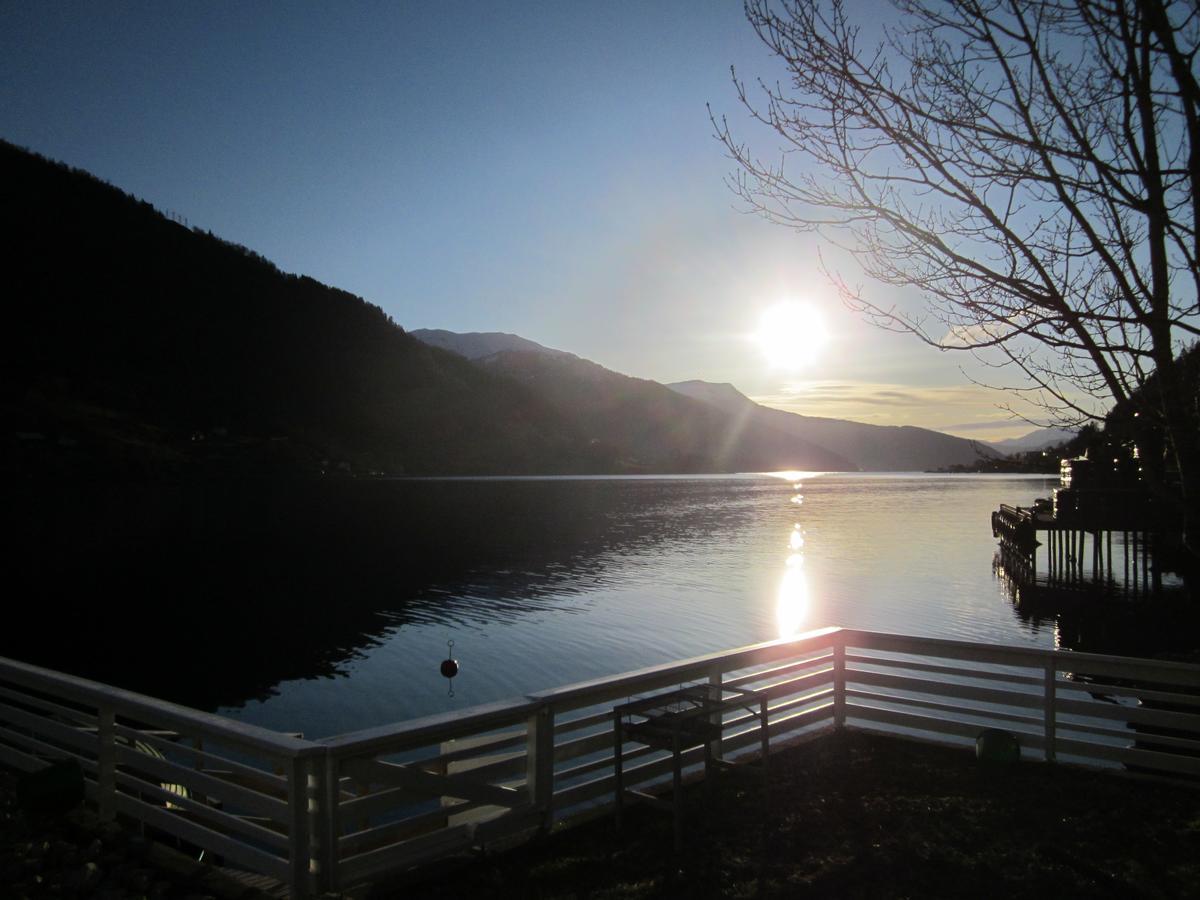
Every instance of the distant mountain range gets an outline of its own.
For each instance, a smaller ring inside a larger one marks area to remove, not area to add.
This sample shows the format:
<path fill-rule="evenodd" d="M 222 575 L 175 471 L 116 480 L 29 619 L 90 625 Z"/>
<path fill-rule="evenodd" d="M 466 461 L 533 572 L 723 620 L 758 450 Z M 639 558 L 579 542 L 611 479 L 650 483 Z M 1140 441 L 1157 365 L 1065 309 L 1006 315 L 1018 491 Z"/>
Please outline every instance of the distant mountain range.
<path fill-rule="evenodd" d="M 913 471 L 972 464 L 980 459 L 1000 455 L 985 443 L 969 440 L 914 426 L 879 426 L 837 419 L 801 415 L 758 405 L 728 384 L 717 384 L 701 381 L 687 381 L 669 385 L 673 390 L 706 402 L 751 422 L 763 424 L 826 448 L 855 462 L 859 468 L 869 471 Z"/>
<path fill-rule="evenodd" d="M 988 445 L 921 428 L 877 426 L 836 419 L 804 416 L 760 406 L 728 384 L 688 381 L 664 386 L 615 373 L 568 353 L 546 347 L 516 335 L 497 333 L 465 333 L 417 330 L 412 335 L 459 354 L 493 371 L 499 371 L 537 390 L 559 411 L 581 410 L 581 428 L 591 421 L 602 434 L 629 432 L 638 423 L 655 417 L 697 415 L 693 407 L 673 408 L 661 392 L 666 389 L 725 413 L 737 434 L 766 436 L 771 442 L 789 439 L 811 456 L 824 450 L 827 464 L 810 467 L 831 470 L 909 471 L 972 464 L 981 458 L 1000 455 Z M 636 408 L 628 402 L 630 397 L 640 398 L 641 406 Z"/>
<path fill-rule="evenodd" d="M 0 384 L 0 411 L 8 425 L 0 449 L 11 472 L 162 474 L 396 473 L 435 474 L 710 472 L 778 470 L 924 469 L 971 462 L 993 452 L 985 445 L 918 428 L 888 428 L 796 415 L 759 406 L 729 386 L 690 382 L 669 386 L 619 374 L 580 357 L 506 333 L 468 334 L 428 330 L 408 334 L 372 303 L 309 278 L 286 274 L 254 252 L 170 220 L 143 202 L 89 176 L 0 141 L 0 236 L 5 248 L 6 359 Z"/>
<path fill-rule="evenodd" d="M 1059 428 L 1041 428 L 1019 437 L 990 442 L 991 446 L 1005 454 L 1038 451 L 1054 447 L 1071 440 L 1076 436 L 1076 432 L 1071 430 Z"/>
<path fill-rule="evenodd" d="M 518 383 L 540 396 L 593 446 L 615 455 L 620 467 L 628 471 L 716 471 L 800 469 L 834 471 L 852 470 L 858 467 L 845 457 L 764 424 L 750 424 L 711 405 L 679 394 L 661 384 L 616 373 L 586 359 L 507 333 L 457 333 L 439 330 L 415 330 L 413 336 L 476 362 L 482 369 Z"/>

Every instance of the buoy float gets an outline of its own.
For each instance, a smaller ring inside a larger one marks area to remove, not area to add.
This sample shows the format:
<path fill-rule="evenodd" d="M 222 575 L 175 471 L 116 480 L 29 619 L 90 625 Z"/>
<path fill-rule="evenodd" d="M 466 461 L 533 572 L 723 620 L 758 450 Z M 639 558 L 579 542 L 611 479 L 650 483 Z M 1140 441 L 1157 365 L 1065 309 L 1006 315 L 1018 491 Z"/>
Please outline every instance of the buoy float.
<path fill-rule="evenodd" d="M 454 695 L 452 680 L 459 672 L 459 663 L 453 657 L 452 649 L 454 644 L 454 640 L 448 640 L 448 656 L 440 664 L 440 674 L 451 682 L 448 693 L 452 698 Z"/>

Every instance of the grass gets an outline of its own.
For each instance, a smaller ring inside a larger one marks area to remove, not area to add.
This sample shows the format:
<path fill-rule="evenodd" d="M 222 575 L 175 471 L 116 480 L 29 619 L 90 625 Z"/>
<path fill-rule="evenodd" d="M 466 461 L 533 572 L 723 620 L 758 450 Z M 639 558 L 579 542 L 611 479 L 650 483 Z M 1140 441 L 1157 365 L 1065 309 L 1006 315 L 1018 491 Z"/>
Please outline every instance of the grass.
<path fill-rule="evenodd" d="M 1200 897 L 1200 792 L 1106 773 L 1028 762 L 1000 769 L 981 766 L 971 753 L 856 731 L 843 731 L 772 755 L 768 791 L 756 765 L 725 772 L 707 803 L 698 784 L 686 789 L 685 850 L 672 853 L 671 816 L 641 806 L 631 810 L 619 835 L 608 816 L 458 868 L 445 865 L 426 870 L 406 885 L 375 888 L 372 896 L 581 898 L 720 897 L 1056 897 Z"/>

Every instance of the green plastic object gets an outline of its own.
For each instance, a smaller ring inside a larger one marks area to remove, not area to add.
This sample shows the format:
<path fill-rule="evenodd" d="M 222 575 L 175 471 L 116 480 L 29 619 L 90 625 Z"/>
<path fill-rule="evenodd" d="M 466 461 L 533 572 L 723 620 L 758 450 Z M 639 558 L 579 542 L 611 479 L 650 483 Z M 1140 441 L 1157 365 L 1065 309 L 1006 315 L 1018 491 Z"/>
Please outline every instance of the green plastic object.
<path fill-rule="evenodd" d="M 1000 729 L 991 728 L 980 732 L 976 739 L 976 756 L 981 763 L 1006 765 L 1016 763 L 1020 757 L 1020 747 L 1018 739 L 1013 733 Z"/>

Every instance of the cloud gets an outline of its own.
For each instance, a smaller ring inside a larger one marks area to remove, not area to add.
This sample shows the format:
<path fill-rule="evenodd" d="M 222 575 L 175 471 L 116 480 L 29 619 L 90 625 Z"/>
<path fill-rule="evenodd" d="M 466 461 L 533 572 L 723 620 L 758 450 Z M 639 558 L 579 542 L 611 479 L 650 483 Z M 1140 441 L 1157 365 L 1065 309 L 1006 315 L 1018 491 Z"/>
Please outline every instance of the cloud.
<path fill-rule="evenodd" d="M 939 341 L 941 347 L 954 349 L 961 349 L 995 341 L 1002 338 L 1014 330 L 1011 326 L 995 322 L 988 322 L 969 325 L 959 325 L 951 326 L 947 332 Z"/>
<path fill-rule="evenodd" d="M 1023 433 L 1031 430 L 1036 427 L 1023 420 L 1006 418 L 998 418 L 987 420 L 953 424 L 941 426 L 940 430 L 949 431 L 970 431 L 1008 429 L 1020 429 Z"/>
<path fill-rule="evenodd" d="M 777 393 L 756 395 L 752 398 L 763 405 L 806 415 L 845 419 L 880 425 L 914 425 L 986 440 L 997 440 L 1026 433 L 1030 427 L 1026 422 L 1014 419 L 996 409 L 999 403 L 1014 401 L 1014 396 L 974 385 L 911 385 L 888 383 L 841 381 L 788 382 Z"/>

